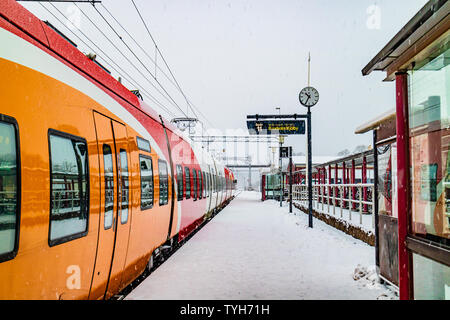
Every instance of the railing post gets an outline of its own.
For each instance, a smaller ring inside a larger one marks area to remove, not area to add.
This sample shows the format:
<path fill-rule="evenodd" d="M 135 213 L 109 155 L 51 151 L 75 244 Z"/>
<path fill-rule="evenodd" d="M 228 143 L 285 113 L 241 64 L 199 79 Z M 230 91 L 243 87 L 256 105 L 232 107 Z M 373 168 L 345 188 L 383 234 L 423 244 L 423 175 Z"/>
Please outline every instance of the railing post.
<path fill-rule="evenodd" d="M 356 180 L 355 177 L 356 174 L 355 161 L 356 160 L 352 159 L 351 177 L 351 182 L 354 186 Z M 352 186 L 352 200 L 356 200 L 356 187 Z M 356 203 L 357 202 L 353 201 L 351 206 L 354 211 L 356 208 Z"/>
<path fill-rule="evenodd" d="M 333 215 L 335 216 L 336 198 L 336 195 L 335 188 L 333 188 Z"/>
<path fill-rule="evenodd" d="M 367 183 L 367 163 L 366 156 L 363 157 L 362 174 L 362 183 Z M 368 200 L 367 195 L 367 187 L 364 187 L 363 190 L 364 195 L 363 196 L 363 200 L 366 201 Z M 367 212 L 368 210 L 368 205 L 366 204 L 365 203 L 363 208 L 364 212 Z"/>
<path fill-rule="evenodd" d="M 328 168 L 328 184 L 331 185 L 331 165 L 329 165 Z M 331 188 L 329 185 L 328 190 L 328 213 L 329 211 L 330 204 L 331 192 Z"/>
<path fill-rule="evenodd" d="M 342 179 L 341 183 L 343 186 L 346 182 L 346 167 L 345 160 L 342 165 Z M 346 196 L 346 189 L 344 188 L 343 190 L 344 194 L 344 199 Z M 344 208 L 346 204 L 346 203 L 345 201 L 344 204 Z"/>
<path fill-rule="evenodd" d="M 348 200 L 349 204 L 348 208 L 349 214 L 349 220 L 353 219 L 352 218 L 352 208 L 353 202 L 350 195 L 350 191 L 348 194 Z"/>
<path fill-rule="evenodd" d="M 359 204 L 360 220 L 360 224 L 362 224 L 362 212 L 363 208 L 362 201 L 362 187 L 359 187 Z"/>
<path fill-rule="evenodd" d="M 337 194 L 338 190 L 338 165 L 336 162 L 335 167 L 335 179 L 334 183 L 335 185 L 334 190 L 334 194 Z"/>
<path fill-rule="evenodd" d="M 372 187 L 372 227 L 375 227 L 375 202 L 377 199 L 377 195 L 375 193 L 374 187 Z"/>

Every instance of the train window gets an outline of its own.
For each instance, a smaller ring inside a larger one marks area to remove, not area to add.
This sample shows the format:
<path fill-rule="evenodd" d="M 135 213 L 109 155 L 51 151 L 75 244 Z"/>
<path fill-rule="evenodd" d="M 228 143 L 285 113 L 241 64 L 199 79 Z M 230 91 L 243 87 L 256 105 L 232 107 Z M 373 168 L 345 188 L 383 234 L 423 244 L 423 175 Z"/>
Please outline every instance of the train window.
<path fill-rule="evenodd" d="M 79 238 L 87 234 L 88 223 L 89 198 L 88 193 L 89 187 L 87 143 L 84 139 L 53 130 L 49 130 L 50 170 L 50 176 L 51 186 L 49 245 L 52 246 Z"/>
<path fill-rule="evenodd" d="M 140 164 L 141 180 L 141 210 L 149 209 L 153 207 L 154 188 L 153 175 L 153 167 L 152 160 L 149 156 L 139 155 Z"/>
<path fill-rule="evenodd" d="M 206 176 L 206 196 L 209 197 L 210 195 L 210 175 L 207 171 Z"/>
<path fill-rule="evenodd" d="M 151 152 L 150 142 L 148 140 L 138 137 L 136 137 L 138 149 L 149 152 Z"/>
<path fill-rule="evenodd" d="M 186 195 L 186 199 L 189 199 L 191 194 L 191 186 L 190 171 L 188 167 L 185 167 L 185 183 L 186 189 L 185 193 Z"/>
<path fill-rule="evenodd" d="M 206 194 L 206 182 L 207 184 L 206 177 L 206 173 L 204 172 L 202 172 L 202 178 L 203 196 L 205 199 L 207 195 Z"/>
<path fill-rule="evenodd" d="M 200 170 L 198 170 L 198 195 L 199 199 L 202 199 L 203 195 L 203 179 L 202 174 Z"/>
<path fill-rule="evenodd" d="M 121 182 L 121 223 L 123 224 L 127 223 L 128 219 L 129 196 L 129 174 L 128 170 L 127 151 L 123 149 L 120 149 L 120 158 L 121 170 L 120 174 Z"/>
<path fill-rule="evenodd" d="M 104 172 L 105 178 L 105 210 L 104 225 L 104 229 L 108 229 L 112 227 L 113 222 L 114 204 L 114 179 L 113 162 L 112 151 L 109 145 L 104 144 L 103 147 Z"/>
<path fill-rule="evenodd" d="M 213 189 L 213 176 L 210 172 L 209 176 L 209 180 L 210 186 L 209 184 L 210 191 L 210 195 L 212 195 L 214 190 Z"/>
<path fill-rule="evenodd" d="M 159 180 L 159 186 L 160 190 L 159 195 L 159 205 L 164 205 L 168 204 L 168 189 L 169 191 L 168 182 L 168 171 L 167 162 L 162 160 L 158 160 Z"/>
<path fill-rule="evenodd" d="M 181 165 L 176 165 L 177 184 L 177 200 L 179 201 L 183 200 L 183 173 Z"/>
<path fill-rule="evenodd" d="M 14 119 L 2 115 L 2 121 L 0 123 L 0 240 L 0 262 L 13 259 L 18 251 L 19 211 L 19 199 L 20 195 L 19 186 L 19 174 L 20 167 L 19 163 L 17 124 Z"/>
<path fill-rule="evenodd" d="M 197 172 L 194 168 L 192 171 L 193 171 L 193 181 L 192 196 L 194 201 L 197 200 Z"/>

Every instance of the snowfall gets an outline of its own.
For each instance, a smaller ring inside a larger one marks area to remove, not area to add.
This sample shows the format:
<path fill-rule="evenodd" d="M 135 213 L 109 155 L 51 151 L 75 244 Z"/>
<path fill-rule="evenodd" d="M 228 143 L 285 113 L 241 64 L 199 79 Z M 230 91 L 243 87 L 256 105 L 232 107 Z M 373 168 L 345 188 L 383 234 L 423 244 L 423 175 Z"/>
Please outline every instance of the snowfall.
<path fill-rule="evenodd" d="M 335 299 L 352 300 L 399 299 L 393 288 L 379 283 L 374 265 L 375 255 L 374 248 L 332 227 L 317 219 L 313 219 L 313 228 L 308 228 L 308 216 L 294 207 L 291 214 L 287 203 L 280 204 L 274 200 L 260 201 L 261 194 L 257 192 L 243 191 L 235 199 L 132 291 L 124 298 L 132 300 L 162 299 L 167 300 L 177 299 L 184 300 L 299 300 L 303 299 L 326 300 Z"/>

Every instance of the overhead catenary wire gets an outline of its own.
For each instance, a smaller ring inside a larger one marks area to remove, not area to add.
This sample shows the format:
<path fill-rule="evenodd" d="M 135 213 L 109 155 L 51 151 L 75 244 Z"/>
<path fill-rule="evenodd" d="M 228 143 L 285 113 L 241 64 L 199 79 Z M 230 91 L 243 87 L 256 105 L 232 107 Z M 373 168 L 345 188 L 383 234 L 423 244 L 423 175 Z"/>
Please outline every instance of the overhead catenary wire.
<path fill-rule="evenodd" d="M 131 0 L 143 24 L 155 47 L 155 49 L 160 55 L 165 65 L 175 82 L 179 90 L 182 94 L 184 97 L 188 106 L 190 106 L 189 102 L 181 87 L 175 77 L 173 73 L 167 63 L 155 40 L 150 31 L 138 8 L 135 3 L 134 0 Z M 192 107 L 191 108 L 194 114 L 198 119 L 198 117 Z"/>
<path fill-rule="evenodd" d="M 179 84 L 172 71 L 157 44 L 146 23 L 137 6 L 134 1 L 135 0 L 131 0 L 144 26 L 147 32 L 155 46 L 155 50 L 159 53 L 165 65 L 175 82 L 179 90 L 184 97 L 188 106 L 189 106 L 196 117 L 199 118 L 194 109 L 195 108 L 206 120 L 208 122 L 212 125 L 208 118 L 203 115 L 198 108 L 194 107 L 186 96 L 184 92 Z"/>
<path fill-rule="evenodd" d="M 120 40 L 127 48 L 138 61 L 151 76 L 159 86 L 165 93 L 173 103 L 178 110 L 185 116 L 187 117 L 186 113 L 180 107 L 173 98 L 167 91 L 164 87 L 142 61 L 130 47 L 118 33 L 114 28 L 99 10 L 94 6 L 94 8 L 100 16 L 106 23 Z M 88 16 L 80 9 L 87 18 L 92 22 Z M 111 41 L 109 38 L 107 40 Z"/>
<path fill-rule="evenodd" d="M 181 109 L 167 91 L 161 84 L 156 81 L 162 89 L 164 93 L 160 91 L 156 85 L 151 82 L 142 72 L 141 69 L 131 62 L 130 60 L 98 26 L 92 21 L 88 15 L 75 4 L 80 11 L 89 21 L 107 40 L 126 60 L 130 63 L 147 82 L 163 97 L 172 105 L 176 108 L 183 114 L 184 114 L 183 110 Z M 144 67 L 147 72 L 153 77 L 153 75 L 145 66 L 142 62 L 135 54 L 131 48 L 121 39 L 125 44 L 127 48 Z"/>
<path fill-rule="evenodd" d="M 171 82 L 176 88 L 176 83 L 166 74 L 162 68 L 157 65 L 157 61 L 151 57 L 143 47 L 136 41 L 134 36 L 130 34 L 124 26 L 118 21 L 107 7 L 101 3 L 100 4 L 103 8 L 128 36 L 139 48 L 150 60 L 155 66 L 155 77 L 156 75 L 156 69 L 158 69 L 166 78 L 169 82 Z"/>
<path fill-rule="evenodd" d="M 90 39 L 84 32 L 75 26 L 74 26 L 93 46 L 107 58 L 112 62 L 107 62 L 105 58 L 105 63 L 127 81 L 138 89 L 143 91 L 144 95 L 148 96 L 150 100 L 160 107 L 171 116 L 175 116 L 169 109 L 156 99 L 153 95 L 130 79 L 134 78 L 131 76 L 116 63 L 115 63 L 113 59 L 95 44 L 95 42 Z M 53 13 L 46 7 L 41 3 L 39 4 L 57 20 L 78 39 L 89 49 L 95 52 L 96 50 L 92 49 L 86 42 L 73 31 L 69 28 Z M 53 7 L 66 19 L 68 18 L 56 7 L 52 4 Z M 117 67 L 121 72 L 118 71 L 113 65 L 117 66 Z M 129 79 L 123 76 L 122 73 L 126 75 Z"/>

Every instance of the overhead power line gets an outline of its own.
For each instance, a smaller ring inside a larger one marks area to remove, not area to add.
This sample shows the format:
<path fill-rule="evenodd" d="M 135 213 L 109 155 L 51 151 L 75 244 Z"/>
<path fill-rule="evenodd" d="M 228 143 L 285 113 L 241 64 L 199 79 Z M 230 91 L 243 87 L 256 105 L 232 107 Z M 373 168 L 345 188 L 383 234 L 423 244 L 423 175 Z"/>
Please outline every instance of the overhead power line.
<path fill-rule="evenodd" d="M 94 5 L 94 8 L 96 11 L 105 22 L 111 29 L 120 40 L 127 48 L 138 61 L 151 76 L 159 86 L 165 93 L 173 103 L 179 111 L 187 117 L 186 113 L 183 111 L 173 98 L 167 91 L 164 87 L 157 79 L 154 75 L 141 60 L 136 54 L 124 40 L 118 33 L 115 29 L 103 15 Z M 107 39 L 111 41 L 109 38 Z M 92 22 L 89 18 L 88 19 Z M 85 16 L 87 16 L 86 13 Z"/>
<path fill-rule="evenodd" d="M 183 112 L 176 103 L 173 99 L 164 88 L 160 85 L 163 89 L 164 93 L 159 90 L 142 72 L 140 68 L 139 68 L 132 62 L 130 60 L 116 45 L 100 28 L 97 24 L 93 22 L 87 14 L 77 6 L 80 11 L 89 21 L 107 40 L 139 73 L 155 90 L 171 104 L 175 107 L 178 108 L 183 114 Z M 139 59 L 137 56 L 135 56 L 138 61 L 142 64 L 144 64 Z M 134 52 L 127 46 L 127 47 L 134 55 Z M 149 70 L 145 68 L 145 64 L 144 67 L 147 71 Z M 153 77 L 151 73 L 149 74 Z"/>
<path fill-rule="evenodd" d="M 105 63 L 112 69 L 116 72 L 127 81 L 138 89 L 142 91 L 151 100 L 165 111 L 171 116 L 174 116 L 174 114 L 151 94 L 146 90 L 142 87 L 138 85 L 133 81 L 132 82 L 133 77 L 131 76 L 116 63 L 115 63 L 113 59 L 100 48 L 81 30 L 74 26 L 89 42 L 111 62 L 107 62 L 105 59 Z M 90 46 L 73 31 L 69 28 L 53 13 L 46 7 L 41 3 L 39 4 L 58 21 L 62 25 L 68 30 L 90 50 L 94 52 L 96 51 Z M 53 7 L 66 19 L 68 18 L 56 7 L 52 4 Z M 120 72 L 112 65 L 114 65 L 122 72 Z M 124 77 L 121 73 L 125 74 L 128 78 Z"/>
<path fill-rule="evenodd" d="M 200 113 L 201 113 L 198 109 L 193 106 L 185 94 L 178 82 L 167 62 L 163 54 L 159 48 L 145 21 L 138 8 L 134 0 L 131 0 L 144 26 L 147 32 L 155 46 L 155 48 L 160 55 L 166 67 L 171 75 L 177 86 L 179 90 L 185 99 L 187 104 L 190 108 L 196 117 L 199 118 L 197 114 L 194 109 L 195 109 Z M 211 123 L 208 118 L 203 115 L 203 116 L 207 122 L 208 121 L 211 125 Z"/>

